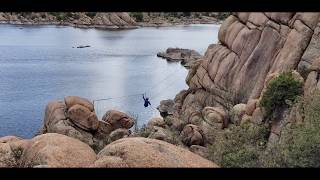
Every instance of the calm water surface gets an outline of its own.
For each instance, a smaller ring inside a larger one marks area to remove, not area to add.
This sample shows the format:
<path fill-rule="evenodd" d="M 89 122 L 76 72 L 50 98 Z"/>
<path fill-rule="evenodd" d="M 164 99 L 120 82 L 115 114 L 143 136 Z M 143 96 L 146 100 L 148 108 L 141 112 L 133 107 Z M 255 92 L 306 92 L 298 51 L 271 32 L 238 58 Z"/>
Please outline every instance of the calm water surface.
<path fill-rule="evenodd" d="M 45 107 L 48 102 L 52 100 L 62 99 L 68 95 L 77 95 L 92 100 L 104 98 L 115 98 L 105 101 L 95 101 L 95 109 L 100 118 L 107 109 L 117 109 L 137 116 L 139 126 L 147 122 L 150 117 L 160 116 L 155 109 L 159 104 L 160 100 L 172 98 L 181 90 L 187 88 L 185 81 L 187 70 L 178 63 L 169 63 L 165 60 L 156 57 L 156 53 L 170 47 L 176 47 L 194 49 L 203 54 L 209 44 L 217 42 L 218 25 L 195 25 L 157 28 L 142 28 L 130 30 L 123 30 L 111 31 L 92 29 L 81 29 L 70 27 L 42 26 L 26 26 L 0 25 L 0 136 L 15 135 L 27 138 L 32 137 L 42 125 Z M 152 106 L 144 109 L 142 96 L 134 94 L 146 93 L 150 97 Z M 71 47 L 80 45 L 89 45 L 92 47 L 80 49 Z"/>

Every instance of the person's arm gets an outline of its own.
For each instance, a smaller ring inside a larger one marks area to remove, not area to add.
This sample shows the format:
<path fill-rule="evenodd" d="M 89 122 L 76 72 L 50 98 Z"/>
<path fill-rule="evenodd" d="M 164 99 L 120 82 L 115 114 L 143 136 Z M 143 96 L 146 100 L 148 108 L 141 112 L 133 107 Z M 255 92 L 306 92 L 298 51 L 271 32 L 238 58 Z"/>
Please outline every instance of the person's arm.
<path fill-rule="evenodd" d="M 150 100 L 149 102 L 148 100 L 148 104 L 151 106 Z"/>
<path fill-rule="evenodd" d="M 143 95 L 143 99 L 145 100 L 144 93 Z"/>

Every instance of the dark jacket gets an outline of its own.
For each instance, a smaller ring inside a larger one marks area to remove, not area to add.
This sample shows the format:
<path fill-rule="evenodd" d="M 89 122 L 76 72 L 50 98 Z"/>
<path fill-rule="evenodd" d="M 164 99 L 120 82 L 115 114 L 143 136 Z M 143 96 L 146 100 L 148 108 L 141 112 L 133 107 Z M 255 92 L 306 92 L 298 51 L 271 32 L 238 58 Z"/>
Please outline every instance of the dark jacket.
<path fill-rule="evenodd" d="M 148 105 L 152 105 L 151 104 L 149 100 L 149 98 L 145 98 L 143 94 L 144 103 L 144 107 L 148 107 Z"/>

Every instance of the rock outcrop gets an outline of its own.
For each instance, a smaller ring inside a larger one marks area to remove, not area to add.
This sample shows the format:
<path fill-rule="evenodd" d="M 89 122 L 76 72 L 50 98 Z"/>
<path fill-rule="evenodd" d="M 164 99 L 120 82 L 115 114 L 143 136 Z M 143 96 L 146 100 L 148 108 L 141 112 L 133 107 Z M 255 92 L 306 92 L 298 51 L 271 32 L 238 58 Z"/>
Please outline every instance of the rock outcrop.
<path fill-rule="evenodd" d="M 39 135 L 31 139 L 22 139 L 17 137 L 9 136 L 0 138 L 0 167 L 20 167 L 47 168 L 96 167 L 108 167 L 112 168 L 131 167 L 210 167 L 219 167 L 214 163 L 205 159 L 198 155 L 184 148 L 176 146 L 160 140 L 138 137 L 124 138 L 117 140 L 106 146 L 97 154 L 86 144 L 76 139 L 61 134 L 53 133 L 46 133 L 48 134 Z M 205 154 L 206 150 L 200 147 L 195 147 L 194 149 L 199 153 Z"/>
<path fill-rule="evenodd" d="M 20 161 L 20 167 L 32 167 L 41 165 L 45 165 L 48 167 L 89 167 L 96 159 L 96 155 L 94 151 L 86 144 L 78 140 L 64 135 L 53 133 L 49 133 L 34 137 L 29 143 L 30 143 L 29 147 L 24 150 L 21 156 Z"/>
<path fill-rule="evenodd" d="M 239 12 L 231 15 L 224 21 L 220 28 L 218 35 L 219 42 L 209 46 L 203 58 L 194 63 L 191 68 L 186 79 L 189 89 L 184 90 L 177 94 L 173 104 L 170 102 L 170 108 L 162 108 L 161 114 L 168 114 L 188 124 L 192 124 L 197 126 L 205 132 L 209 128 L 217 129 L 217 126 L 227 127 L 230 122 L 240 126 L 245 122 L 262 123 L 263 119 L 263 110 L 259 106 L 259 102 L 268 82 L 282 72 L 290 71 L 294 71 L 294 76 L 305 81 L 305 94 L 307 95 L 316 89 L 319 89 L 319 43 L 320 45 L 319 36 L 320 26 L 319 19 L 320 13 L 275 13 L 277 12 L 267 13 L 259 12 L 251 13 Z"/>
<path fill-rule="evenodd" d="M 69 136 L 78 139 L 83 142 L 98 150 L 102 148 L 107 144 L 111 142 L 120 138 L 128 136 L 130 134 L 128 130 L 134 125 L 134 120 L 126 114 L 122 112 L 118 111 L 112 110 L 107 111 L 101 120 L 98 119 L 94 111 L 94 107 L 92 103 L 88 100 L 80 97 L 74 96 L 68 96 L 64 98 L 64 101 L 55 101 L 49 102 L 47 106 L 45 111 L 44 124 L 38 134 L 53 133 L 57 133 Z"/>
<path fill-rule="evenodd" d="M 167 52 L 161 52 L 157 53 L 157 56 L 165 59 L 169 61 L 180 61 L 183 66 L 188 67 L 188 68 L 192 66 L 193 63 L 203 57 L 197 51 L 188 49 L 174 48 L 169 48 L 165 51 Z"/>
<path fill-rule="evenodd" d="M 219 167 L 211 161 L 205 159 L 200 156 L 189 151 L 183 148 L 175 146 L 166 142 L 158 140 L 139 137 L 134 137 L 130 138 L 124 138 L 116 141 L 110 144 L 100 151 L 97 156 L 98 158 L 93 167 L 173 167 Z"/>

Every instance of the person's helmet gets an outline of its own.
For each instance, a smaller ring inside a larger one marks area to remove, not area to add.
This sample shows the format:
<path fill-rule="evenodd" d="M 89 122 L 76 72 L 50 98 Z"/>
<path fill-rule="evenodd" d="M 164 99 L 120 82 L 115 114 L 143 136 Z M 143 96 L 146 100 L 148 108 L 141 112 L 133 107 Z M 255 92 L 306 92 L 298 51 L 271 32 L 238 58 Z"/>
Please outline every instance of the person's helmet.
<path fill-rule="evenodd" d="M 146 100 L 149 100 L 149 98 L 146 98 Z"/>

